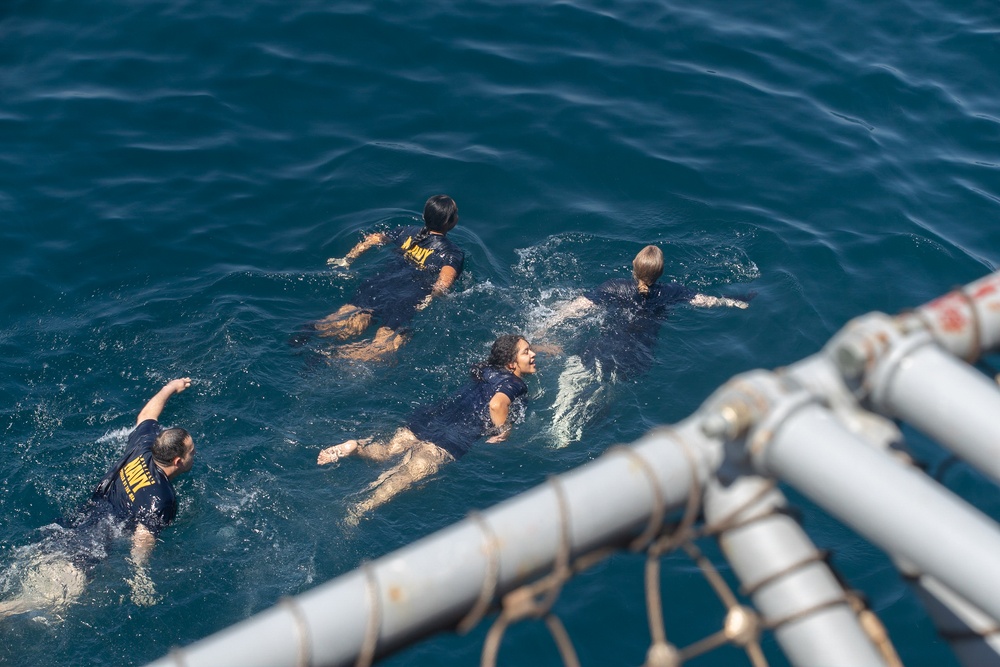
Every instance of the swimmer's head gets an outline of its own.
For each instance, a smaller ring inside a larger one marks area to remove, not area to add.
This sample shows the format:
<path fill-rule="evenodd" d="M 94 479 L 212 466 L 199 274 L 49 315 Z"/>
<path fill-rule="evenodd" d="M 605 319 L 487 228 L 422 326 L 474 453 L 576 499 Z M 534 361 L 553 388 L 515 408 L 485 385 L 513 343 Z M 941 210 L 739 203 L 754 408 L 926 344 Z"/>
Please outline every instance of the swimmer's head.
<path fill-rule="evenodd" d="M 652 245 L 648 245 L 641 250 L 636 256 L 633 261 L 633 275 L 635 279 L 639 284 L 640 291 L 645 291 L 659 279 L 663 272 L 664 266 L 664 260 L 662 251 L 656 246 Z"/>
<path fill-rule="evenodd" d="M 519 341 L 524 340 L 523 336 L 515 334 L 506 334 L 498 337 L 492 346 L 486 365 L 496 368 L 504 368 L 515 360 L 517 354 Z"/>
<path fill-rule="evenodd" d="M 458 221 L 458 213 L 457 204 L 449 195 L 434 195 L 426 201 L 423 214 L 424 224 L 429 231 L 442 233 L 446 233 L 455 227 Z"/>
<path fill-rule="evenodd" d="M 523 336 L 516 334 L 505 334 L 497 338 L 491 348 L 490 353 L 486 361 L 472 368 L 472 376 L 478 380 L 482 380 L 482 372 L 484 368 L 491 367 L 496 369 L 511 370 L 511 365 L 518 365 L 519 353 L 527 347 L 527 355 L 531 370 L 524 372 L 534 372 L 533 367 L 534 352 L 530 350 L 530 346 Z"/>
<path fill-rule="evenodd" d="M 522 378 L 526 375 L 536 373 L 535 360 L 536 353 L 532 350 L 530 343 L 522 337 L 517 340 L 515 351 L 514 358 L 506 364 L 505 368 L 516 376 Z"/>
<path fill-rule="evenodd" d="M 157 463 L 166 468 L 172 467 L 176 469 L 174 475 L 189 471 L 193 464 L 195 450 L 193 440 L 188 432 L 182 428 L 170 428 L 162 431 L 155 440 L 152 449 L 153 458 Z"/>

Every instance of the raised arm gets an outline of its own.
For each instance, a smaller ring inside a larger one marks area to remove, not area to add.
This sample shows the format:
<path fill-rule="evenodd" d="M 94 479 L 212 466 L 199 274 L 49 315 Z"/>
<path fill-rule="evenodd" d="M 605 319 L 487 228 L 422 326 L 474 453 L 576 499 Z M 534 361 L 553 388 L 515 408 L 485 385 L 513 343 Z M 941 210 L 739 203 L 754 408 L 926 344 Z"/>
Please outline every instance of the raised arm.
<path fill-rule="evenodd" d="M 509 412 L 511 401 L 510 397 L 501 392 L 497 392 L 490 401 L 489 406 L 490 417 L 493 425 L 501 431 L 498 434 L 487 439 L 486 443 L 497 443 L 506 440 L 511 430 L 511 426 L 508 422 Z"/>
<path fill-rule="evenodd" d="M 723 306 L 744 309 L 748 308 L 749 304 L 748 302 L 727 297 L 714 297 L 698 293 L 688 301 L 690 304 L 697 307 L 718 307 Z"/>
<path fill-rule="evenodd" d="M 154 396 L 150 399 L 138 414 L 136 423 L 137 425 L 148 419 L 158 420 L 161 413 L 167 401 L 173 394 L 182 392 L 191 385 L 191 378 L 186 377 L 173 380 L 168 383 Z"/>
<path fill-rule="evenodd" d="M 328 266 L 339 266 L 347 269 L 352 262 L 365 252 L 371 248 L 385 243 L 387 239 L 386 234 L 379 232 L 375 232 L 367 235 L 359 242 L 342 258 L 329 258 L 327 261 Z"/>

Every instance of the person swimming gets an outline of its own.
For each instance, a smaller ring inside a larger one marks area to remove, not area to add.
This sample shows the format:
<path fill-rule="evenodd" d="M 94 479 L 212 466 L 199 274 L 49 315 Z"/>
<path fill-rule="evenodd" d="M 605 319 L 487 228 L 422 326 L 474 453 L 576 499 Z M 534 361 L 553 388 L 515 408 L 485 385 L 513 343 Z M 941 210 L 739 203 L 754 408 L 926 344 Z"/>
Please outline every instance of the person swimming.
<path fill-rule="evenodd" d="M 342 258 L 330 258 L 328 265 L 346 268 L 370 248 L 388 244 L 394 246 L 394 252 L 375 275 L 363 281 L 350 301 L 332 314 L 312 324 L 320 337 L 331 337 L 344 341 L 362 335 L 375 320 L 379 325 L 372 340 L 339 346 L 331 356 L 359 360 L 378 360 L 398 350 L 407 340 L 406 327 L 417 311 L 425 309 L 433 299 L 446 293 L 461 274 L 464 263 L 464 252 L 446 236 L 458 223 L 458 207 L 452 198 L 443 194 L 430 197 L 424 205 L 423 227 L 409 226 L 390 231 L 368 234 Z"/>
<path fill-rule="evenodd" d="M 647 245 L 633 258 L 633 279 L 612 279 L 559 308 L 556 313 L 534 336 L 540 337 L 549 329 L 570 318 L 577 318 L 594 309 L 602 309 L 604 313 L 597 336 L 591 337 L 578 353 L 568 357 L 565 367 L 559 378 L 551 431 L 554 446 L 560 448 L 581 439 L 584 426 L 603 405 L 608 383 L 622 382 L 642 374 L 653 364 L 655 346 L 662 326 L 676 304 L 685 303 L 698 307 L 732 307 L 746 309 L 749 301 L 728 297 L 716 297 L 703 294 L 675 282 L 664 284 L 657 283 L 664 270 L 663 252 L 656 245 Z"/>
<path fill-rule="evenodd" d="M 132 543 L 130 557 L 135 572 L 128 581 L 135 604 L 147 605 L 155 603 L 155 589 L 145 567 L 160 531 L 174 519 L 178 507 L 171 480 L 193 467 L 195 447 L 190 434 L 183 428 L 163 429 L 157 421 L 169 397 L 186 389 L 192 384 L 190 378 L 179 378 L 168 383 L 148 401 L 139 413 L 122 457 L 106 474 L 94 491 L 90 499 L 68 522 L 28 551 L 27 563 L 19 567 L 21 590 L 18 595 L 0 602 L 0 618 L 35 611 L 60 612 L 79 598 L 86 588 L 88 573 L 105 555 L 112 540 L 119 537 L 129 537 Z"/>
<path fill-rule="evenodd" d="M 523 418 L 527 388 L 523 378 L 535 372 L 535 353 L 526 339 L 518 335 L 502 335 L 493 343 L 488 359 L 472 369 L 472 381 L 448 398 L 419 410 L 386 442 L 352 439 L 322 450 L 316 460 L 320 466 L 353 455 L 380 462 L 402 457 L 400 462 L 384 472 L 369 487 L 370 495 L 351 509 L 348 516 L 349 523 L 356 523 L 362 515 L 383 504 L 418 481 L 435 473 L 443 464 L 452 462 L 464 456 L 478 439 L 487 436 L 487 443 L 498 443 L 506 440 L 514 424 Z"/>

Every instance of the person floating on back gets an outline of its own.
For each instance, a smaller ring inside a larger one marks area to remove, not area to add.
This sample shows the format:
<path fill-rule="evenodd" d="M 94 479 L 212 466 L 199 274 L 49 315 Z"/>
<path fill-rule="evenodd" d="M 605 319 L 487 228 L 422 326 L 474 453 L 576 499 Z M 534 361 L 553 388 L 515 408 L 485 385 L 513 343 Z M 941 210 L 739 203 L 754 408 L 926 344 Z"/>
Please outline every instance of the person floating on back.
<path fill-rule="evenodd" d="M 393 254 L 374 276 L 363 281 L 349 303 L 313 325 L 320 337 L 332 337 L 343 341 L 363 334 L 374 319 L 379 325 L 372 340 L 341 346 L 333 352 L 333 356 L 358 360 L 378 360 L 396 351 L 405 343 L 407 336 L 406 326 L 417 312 L 427 307 L 435 297 L 445 294 L 463 271 L 464 252 L 445 235 L 458 223 L 458 209 L 453 199 L 445 194 L 429 197 L 424 207 L 423 226 L 407 226 L 392 231 L 368 234 L 342 258 L 330 258 L 327 264 L 345 268 L 370 248 L 386 244 L 393 245 Z"/>
<path fill-rule="evenodd" d="M 380 462 L 402 456 L 401 461 L 383 473 L 368 489 L 372 493 L 349 512 L 348 521 L 355 524 L 363 514 L 383 504 L 418 481 L 435 473 L 441 465 L 459 459 L 469 451 L 476 440 L 487 435 L 487 443 L 503 442 L 508 436 L 513 424 L 523 417 L 527 388 L 523 376 L 535 373 L 535 354 L 527 340 L 517 335 L 502 335 L 494 342 L 488 360 L 472 368 L 473 381 L 445 400 L 419 410 L 386 442 L 352 439 L 319 452 L 317 463 L 323 465 L 354 455 Z"/>
<path fill-rule="evenodd" d="M 155 590 L 145 567 L 160 531 L 175 518 L 178 505 L 171 480 L 192 468 L 195 451 L 193 439 L 184 428 L 163 429 L 157 421 L 168 399 L 174 394 L 182 392 L 191 385 L 190 378 L 179 378 L 167 383 L 139 412 L 135 428 L 129 436 L 124 455 L 108 472 L 94 491 L 90 499 L 64 528 L 38 546 L 23 570 L 20 595 L 0 602 L 0 618 L 33 611 L 59 612 L 83 594 L 87 581 L 87 573 L 107 550 L 107 545 L 116 535 L 128 536 L 131 541 L 131 561 L 135 569 L 134 576 L 129 580 L 133 602 L 146 605 L 155 603 Z"/>
<path fill-rule="evenodd" d="M 633 279 L 612 279 L 561 307 L 535 336 L 540 336 L 547 330 L 569 318 L 579 317 L 597 307 L 605 310 L 597 336 L 591 338 L 579 353 L 570 356 L 559 378 L 551 434 L 555 447 L 563 447 L 581 439 L 584 425 L 604 403 L 603 396 L 609 383 L 621 382 L 645 372 L 653 363 L 654 350 L 661 326 L 675 305 L 685 303 L 699 307 L 732 307 L 746 309 L 749 301 L 727 297 L 717 297 L 701 294 L 675 282 L 664 284 L 657 283 L 664 270 L 664 255 L 657 246 L 647 245 L 633 259 Z"/>

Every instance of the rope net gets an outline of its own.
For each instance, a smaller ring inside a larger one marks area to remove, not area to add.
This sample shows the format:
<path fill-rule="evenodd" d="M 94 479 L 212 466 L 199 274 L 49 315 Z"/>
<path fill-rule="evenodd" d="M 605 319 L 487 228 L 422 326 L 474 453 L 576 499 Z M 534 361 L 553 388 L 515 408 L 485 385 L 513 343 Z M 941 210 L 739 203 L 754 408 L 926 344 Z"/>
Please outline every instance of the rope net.
<path fill-rule="evenodd" d="M 862 596 L 848 588 L 829 562 L 827 553 L 817 552 L 755 583 L 752 589 L 741 588 L 738 595 L 696 543 L 787 511 L 771 504 L 761 512 L 757 503 L 775 488 L 775 481 L 768 482 L 736 509 L 711 523 L 699 522 L 703 492 L 689 448 L 678 441 L 689 460 L 692 476 L 687 503 L 679 521 L 667 522 L 664 496 L 648 463 L 630 448 L 618 446 L 605 453 L 628 456 L 644 470 L 654 496 L 651 515 L 643 532 L 629 544 L 604 547 L 571 559 L 569 505 L 559 476 L 548 479 L 557 499 L 559 514 L 559 541 L 553 568 L 547 575 L 504 594 L 500 599 L 499 612 L 487 632 L 481 652 L 480 667 L 496 667 L 505 634 L 512 625 L 527 621 L 543 621 L 566 667 L 581 667 L 578 653 L 561 619 L 552 610 L 566 583 L 576 575 L 619 552 L 645 553 L 644 591 L 650 640 L 643 667 L 679 667 L 699 656 L 726 646 L 742 649 L 752 667 L 768 667 L 761 645 L 762 634 L 837 605 L 844 605 L 856 615 L 859 625 L 879 652 L 886 667 L 903 667 L 881 621 L 867 606 Z M 668 640 L 661 591 L 661 566 L 667 556 L 677 553 L 687 554 L 724 608 L 720 629 L 683 647 Z M 780 618 L 764 619 L 750 602 L 740 602 L 768 584 L 821 560 L 837 578 L 844 595 Z M 478 524 L 484 536 L 488 562 L 479 598 L 455 629 L 463 635 L 479 625 L 494 606 L 500 567 L 496 536 L 483 516 L 473 512 L 469 518 Z M 381 623 L 376 583 L 369 568 L 365 567 L 370 610 L 364 644 L 355 666 L 370 667 L 376 655 L 376 641 Z"/>
<path fill-rule="evenodd" d="M 629 456 L 647 473 L 654 496 L 653 511 L 645 530 L 628 545 L 601 548 L 571 560 L 569 508 L 559 477 L 548 479 L 558 501 L 560 524 L 559 546 L 551 573 L 506 593 L 500 600 L 500 611 L 486 634 L 481 653 L 481 667 L 496 667 L 505 634 L 512 625 L 527 621 L 543 621 L 566 667 L 582 667 L 577 651 L 561 619 L 552 610 L 565 585 L 572 577 L 619 552 L 645 553 L 644 582 L 647 620 L 650 638 L 643 667 L 679 667 L 697 657 L 727 645 L 742 649 L 752 667 L 768 667 L 761 645 L 761 635 L 834 605 L 847 604 L 888 667 L 903 667 L 880 619 L 869 609 L 861 595 L 845 589 L 844 596 L 782 618 L 765 620 L 749 603 L 743 603 L 708 557 L 699 548 L 696 541 L 713 538 L 783 510 L 774 507 L 741 520 L 744 511 L 773 489 L 774 482 L 762 486 L 761 490 L 730 514 L 710 524 L 700 523 L 702 490 L 695 474 L 684 513 L 678 522 L 666 523 L 663 495 L 647 462 L 627 447 L 616 447 L 608 452 Z M 724 607 L 720 629 L 681 648 L 667 638 L 661 591 L 661 566 L 666 556 L 679 552 L 688 555 Z M 489 558 L 479 598 L 455 629 L 464 635 L 481 623 L 490 610 L 497 592 L 499 565 L 498 543 L 487 521 L 477 512 L 469 515 L 481 528 Z M 372 603 L 364 648 L 358 656 L 356 667 L 370 667 L 375 657 L 375 641 L 380 623 L 377 604 Z M 746 598 L 772 581 L 821 560 L 829 566 L 827 554 L 820 553 L 797 562 L 755 584 L 753 590 L 743 589 L 739 592 Z M 369 578 L 369 591 L 373 599 L 375 587 Z"/>
<path fill-rule="evenodd" d="M 695 543 L 699 540 L 708 539 L 736 523 L 695 526 L 696 512 L 688 512 L 682 521 L 642 544 L 637 541 L 623 549 L 604 548 L 570 561 L 567 549 L 563 548 L 553 570 L 542 578 L 513 590 L 502 597 L 499 614 L 489 628 L 481 653 L 481 667 L 496 667 L 505 632 L 516 623 L 541 620 L 551 636 L 566 667 L 582 667 L 577 651 L 562 621 L 552 610 L 565 585 L 574 575 L 584 571 L 618 552 L 629 551 L 645 552 L 644 583 L 647 619 L 650 638 L 643 667 L 680 667 L 695 658 L 725 646 L 741 648 L 752 667 L 768 667 L 761 645 L 761 635 L 835 604 L 847 603 L 859 619 L 859 624 L 879 651 L 887 667 L 903 667 L 882 623 L 857 592 L 847 590 L 843 597 L 783 618 L 766 620 L 748 603 L 743 603 L 710 560 Z M 720 630 L 682 647 L 668 640 L 661 591 L 661 567 L 667 556 L 678 552 L 686 554 L 714 592 L 724 610 Z M 489 605 L 479 605 L 480 613 L 466 617 L 458 628 L 461 633 L 468 632 L 482 620 Z M 827 553 L 792 565 L 779 576 L 819 560 L 829 563 Z M 742 589 L 738 592 L 744 597 L 749 596 L 753 591 Z M 758 588 L 768 583 L 760 581 Z"/>

